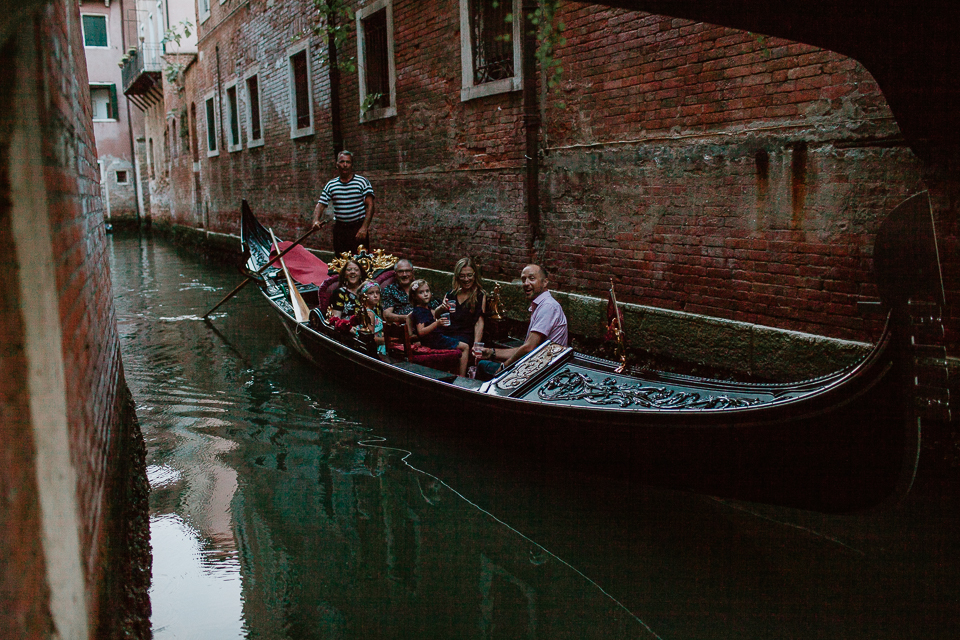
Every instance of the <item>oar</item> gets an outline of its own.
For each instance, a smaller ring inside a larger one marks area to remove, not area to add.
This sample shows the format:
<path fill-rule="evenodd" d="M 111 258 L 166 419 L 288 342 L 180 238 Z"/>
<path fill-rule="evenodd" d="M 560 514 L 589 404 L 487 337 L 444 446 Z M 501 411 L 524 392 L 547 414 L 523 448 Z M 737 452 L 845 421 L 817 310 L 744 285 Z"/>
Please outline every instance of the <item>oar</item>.
<path fill-rule="evenodd" d="M 288 247 L 271 259 L 256 272 L 257 275 L 261 274 L 275 262 L 301 243 L 307 238 L 325 225 L 328 221 L 325 219 L 317 226 L 313 227 L 295 241 Z M 202 316 L 202 319 L 206 319 L 210 315 L 218 308 L 239 292 L 245 286 L 253 279 L 253 276 L 248 276 L 239 285 L 222 299 L 215 306 Z"/>
<path fill-rule="evenodd" d="M 290 300 L 294 313 L 295 318 L 298 323 L 306 322 L 309 317 L 309 309 L 296 286 L 291 276 L 282 259 L 280 259 L 280 264 L 285 276 L 290 292 Z M 274 246 L 279 254 L 280 251 L 278 243 L 271 228 L 269 230 Z"/>

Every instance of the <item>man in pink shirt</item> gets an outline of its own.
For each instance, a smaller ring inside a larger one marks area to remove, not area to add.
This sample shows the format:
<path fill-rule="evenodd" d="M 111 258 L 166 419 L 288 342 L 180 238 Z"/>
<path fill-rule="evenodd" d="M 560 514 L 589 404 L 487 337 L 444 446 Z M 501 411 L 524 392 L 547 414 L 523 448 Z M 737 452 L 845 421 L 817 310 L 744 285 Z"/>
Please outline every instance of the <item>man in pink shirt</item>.
<path fill-rule="evenodd" d="M 524 293 L 531 302 L 531 318 L 525 341 L 520 347 L 509 349 L 484 349 L 483 356 L 488 359 L 481 362 L 477 370 L 484 373 L 483 377 L 492 376 L 528 354 L 547 339 L 564 346 L 568 345 L 568 333 L 566 317 L 559 303 L 553 298 L 548 289 L 549 283 L 546 271 L 540 265 L 530 264 L 521 271 L 521 282 Z"/>

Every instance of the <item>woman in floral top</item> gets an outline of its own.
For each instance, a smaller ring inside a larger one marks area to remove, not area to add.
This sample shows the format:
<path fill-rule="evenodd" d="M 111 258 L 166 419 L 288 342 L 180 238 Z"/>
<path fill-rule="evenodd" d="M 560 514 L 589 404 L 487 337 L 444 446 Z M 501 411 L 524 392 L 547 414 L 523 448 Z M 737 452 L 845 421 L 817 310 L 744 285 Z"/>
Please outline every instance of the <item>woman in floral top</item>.
<path fill-rule="evenodd" d="M 349 260 L 340 271 L 338 287 L 330 304 L 329 316 L 338 318 L 353 316 L 361 306 L 358 298 L 358 291 L 361 285 L 366 279 L 366 274 L 362 266 L 357 261 Z"/>

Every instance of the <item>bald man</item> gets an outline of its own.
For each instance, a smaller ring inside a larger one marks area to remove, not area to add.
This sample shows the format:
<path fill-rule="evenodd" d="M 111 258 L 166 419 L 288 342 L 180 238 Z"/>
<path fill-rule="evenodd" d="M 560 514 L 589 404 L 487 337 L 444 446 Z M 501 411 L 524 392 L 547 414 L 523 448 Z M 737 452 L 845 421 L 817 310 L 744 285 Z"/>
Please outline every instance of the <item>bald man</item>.
<path fill-rule="evenodd" d="M 549 292 L 548 274 L 540 265 L 528 264 L 521 272 L 521 284 L 525 295 L 532 302 L 529 310 L 532 314 L 524 343 L 520 347 L 509 349 L 484 349 L 483 354 L 484 359 L 478 364 L 478 379 L 489 379 L 522 358 L 548 339 L 563 346 L 568 345 L 568 333 L 567 320 L 561 307 Z"/>

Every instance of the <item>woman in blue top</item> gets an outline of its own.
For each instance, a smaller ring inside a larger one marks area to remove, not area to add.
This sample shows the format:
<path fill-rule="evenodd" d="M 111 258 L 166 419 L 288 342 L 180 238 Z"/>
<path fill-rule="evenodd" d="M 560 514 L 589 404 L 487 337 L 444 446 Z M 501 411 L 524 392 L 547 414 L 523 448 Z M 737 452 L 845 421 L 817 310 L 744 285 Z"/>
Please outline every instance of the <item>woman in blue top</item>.
<path fill-rule="evenodd" d="M 434 349 L 459 349 L 461 353 L 459 375 L 465 378 L 467 369 L 469 356 L 469 346 L 464 342 L 452 337 L 442 334 L 438 329 L 442 326 L 448 326 L 450 321 L 448 312 L 449 308 L 445 303 L 433 310 L 429 308 L 431 293 L 428 283 L 423 279 L 412 282 L 410 290 L 410 302 L 415 305 L 411 313 L 412 323 L 420 337 L 421 344 Z M 442 313 L 440 321 L 436 317 Z"/>
<path fill-rule="evenodd" d="M 469 346 L 476 342 L 481 342 L 484 329 L 484 319 L 486 312 L 486 298 L 479 269 L 470 257 L 464 257 L 457 262 L 453 274 L 453 289 L 444 296 L 444 306 L 453 307 L 450 313 L 450 325 L 440 327 L 441 333 L 465 343 Z"/>

